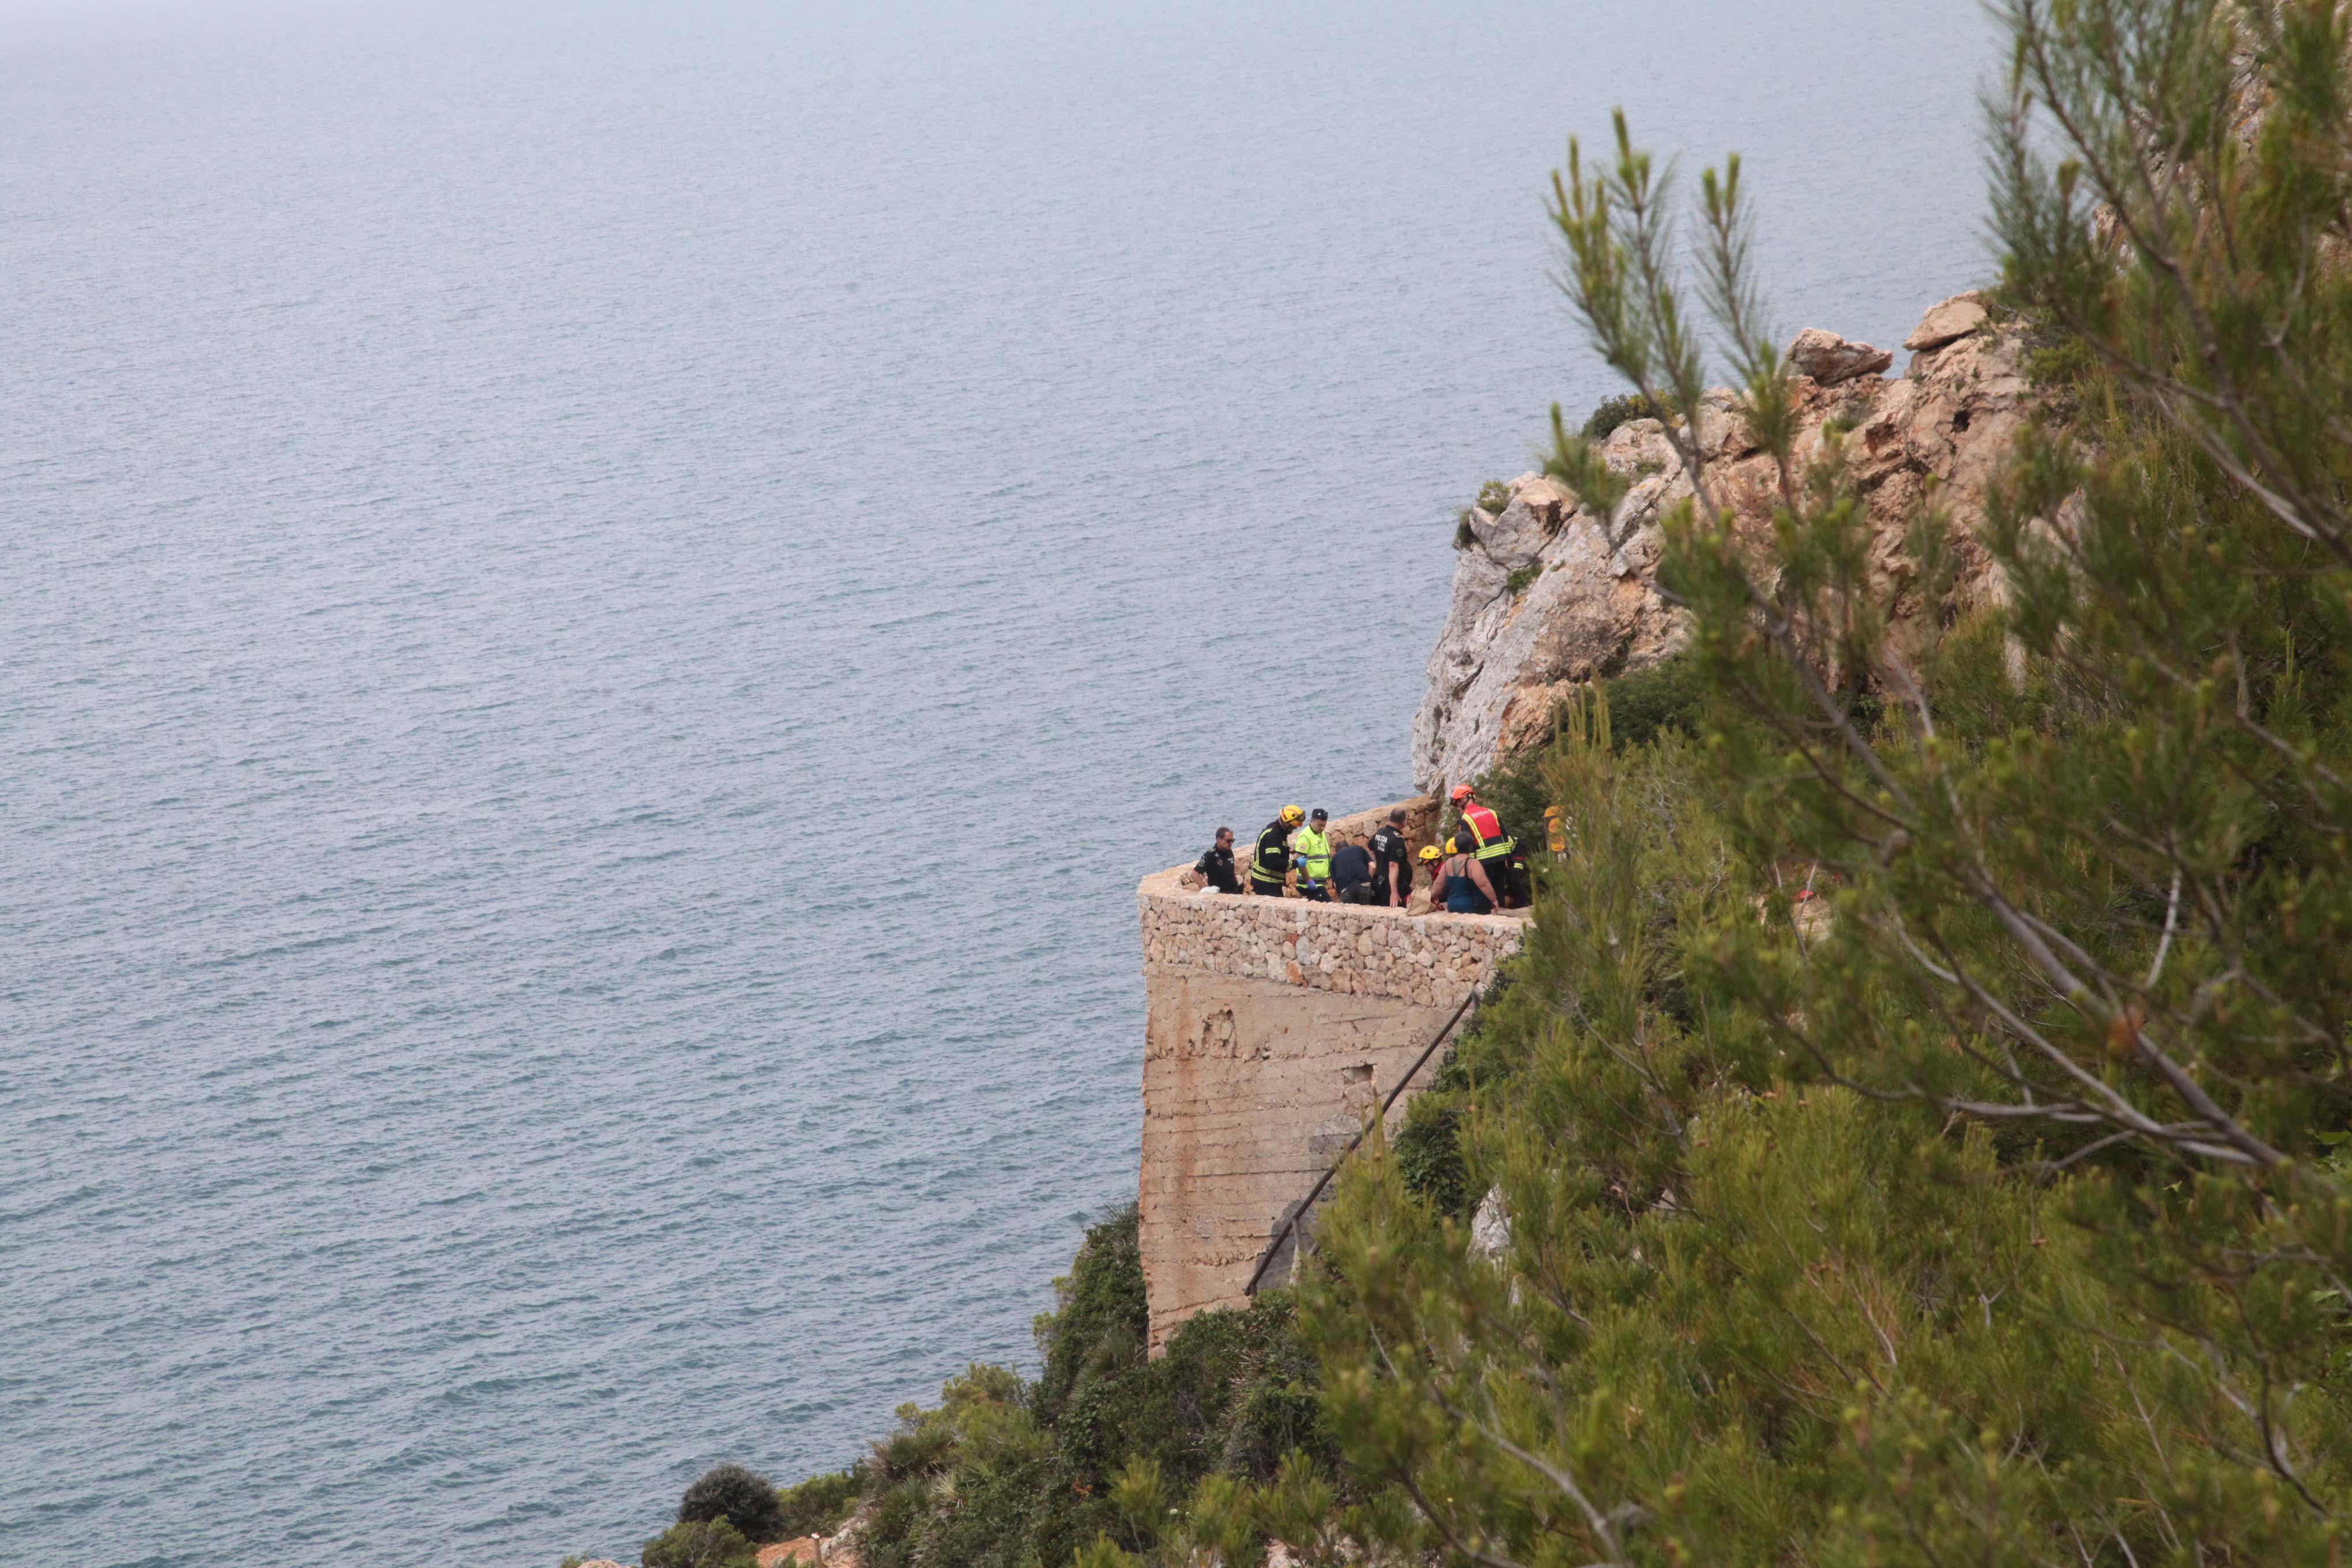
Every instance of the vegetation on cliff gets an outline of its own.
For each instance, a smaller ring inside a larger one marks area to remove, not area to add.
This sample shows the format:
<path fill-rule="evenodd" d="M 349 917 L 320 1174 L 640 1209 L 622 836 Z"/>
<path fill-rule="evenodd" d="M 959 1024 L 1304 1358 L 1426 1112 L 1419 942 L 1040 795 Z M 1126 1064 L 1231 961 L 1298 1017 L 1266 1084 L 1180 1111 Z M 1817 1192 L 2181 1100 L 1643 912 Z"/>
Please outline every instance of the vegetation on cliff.
<path fill-rule="evenodd" d="M 2017 3 L 2015 92 L 1997 140 L 2008 300 L 2074 354 L 2071 414 L 2032 431 L 1970 539 L 1927 508 L 1899 560 L 1874 559 L 1846 483 L 1843 438 L 1796 449 L 1780 353 L 1755 325 L 1736 164 L 1702 184 L 1700 289 L 1742 377 L 1740 411 L 1781 469 L 1762 523 L 1716 489 L 1693 432 L 1671 430 L 1696 496 L 1668 524 L 1664 580 L 1685 607 L 1709 709 L 1700 738 L 1612 745 L 1606 705 L 1588 707 L 1540 769 L 1571 836 L 1511 991 L 1414 1117 L 1401 1159 L 1366 1163 L 1333 1208 L 1303 1316 L 1355 1484 L 1403 1494 L 1368 1543 L 1486 1563 L 2336 1563 L 2352 1496 L 2352 1178 L 2346 1166 L 2352 906 L 2352 291 L 2341 267 L 2352 172 L 2344 22 L 2336 7 Z M 1571 166 L 1556 191 L 1572 292 L 1603 354 L 1640 387 L 1691 407 L 1703 386 L 1652 165 L 1621 133 L 1609 167 Z M 2006 602 L 1889 626 L 1888 583 L 1935 605 L 1961 548 L 1990 554 Z M 1564 437 L 1552 468 L 1591 499 L 1620 482 Z M 1490 1192 L 1510 1236 L 1492 1255 L 1474 1245 L 1465 1210 Z"/>
<path fill-rule="evenodd" d="M 859 1547 L 866 1568 L 912 1568 L 918 1564 L 1066 1563 L 1097 1537 L 1140 1543 L 1132 1518 L 1143 1488 L 1174 1499 L 1192 1498 L 1204 1480 L 1241 1492 L 1280 1477 L 1285 1460 L 1320 1474 L 1336 1459 L 1318 1426 L 1312 1364 L 1306 1358 L 1287 1292 L 1266 1292 L 1248 1311 L 1203 1313 L 1172 1335 L 1161 1358 L 1147 1359 L 1148 1323 L 1135 1209 L 1130 1205 L 1090 1227 L 1067 1277 L 1056 1281 L 1057 1306 L 1034 1325 L 1042 1370 L 1032 1382 L 1003 1367 L 975 1365 L 946 1384 L 937 1407 L 902 1406 L 898 1429 L 847 1474 L 818 1479 L 785 1494 L 786 1508 L 819 1486 L 840 1512 L 862 1499 Z"/>
<path fill-rule="evenodd" d="M 1568 826 L 1526 947 L 1390 1150 L 1373 1145 L 1344 1177 L 1297 1294 L 1192 1320 L 1158 1364 L 1142 1359 L 1140 1286 L 1118 1220 L 1096 1230 L 1041 1333 L 1038 1382 L 977 1368 L 868 1461 L 869 1552 L 896 1564 L 1255 1562 L 1277 1539 L 1301 1556 L 1483 1564 L 2337 1563 L 2352 1505 L 2352 36 L 2333 0 L 2241 7 L 2169 0 L 2009 0 L 2015 74 L 1993 138 L 2005 310 L 2023 314 L 2052 398 L 1968 529 L 1926 503 L 1897 550 L 1867 525 L 1851 484 L 1863 431 L 1798 431 L 1790 369 L 1759 321 L 1737 164 L 1702 180 L 1695 289 L 1677 277 L 1663 178 L 1623 133 L 1604 168 L 1572 156 L 1554 192 L 1570 292 L 1600 351 L 1654 407 L 1708 408 L 1695 321 L 1713 320 L 1738 378 L 1737 408 L 1777 476 L 1764 495 L 1729 493 L 1696 422 L 1663 425 L 1691 495 L 1664 522 L 1661 580 L 1687 615 L 1687 650 L 1650 679 L 1571 703 L 1552 742 L 1489 782 L 1527 820 L 1554 804 Z M 1559 421 L 1550 471 L 1604 515 L 1627 484 Z M 1963 605 L 1948 590 L 1969 551 L 2002 592 Z"/>
<path fill-rule="evenodd" d="M 1146 1301 L 1132 1206 L 1091 1228 L 1068 1277 L 1057 1283 L 1058 1308 L 1037 1321 L 1041 1374 L 1027 1384 L 1004 1368 L 977 1367 L 948 1384 L 937 1409 L 901 1408 L 899 1429 L 868 1460 L 873 1504 L 863 1543 L 866 1568 L 912 1568 L 912 1564 L 1066 1563 L 1097 1536 L 1130 1534 L 1118 1484 L 1129 1470 L 1155 1475 L 1181 1496 L 1207 1477 L 1269 1477 L 1294 1447 L 1324 1451 L 1288 1300 L 1271 1293 L 1246 1312 L 1205 1314 L 1172 1337 L 1162 1358 L 1147 1360 Z"/>
<path fill-rule="evenodd" d="M 1703 407 L 1694 296 L 1719 328 L 1740 381 L 1737 410 L 1778 469 L 1763 497 L 1727 493 L 1693 425 L 1665 426 L 1693 496 L 1666 523 L 1662 579 L 1686 612 L 1704 719 L 1631 745 L 1592 700 L 1533 770 L 1570 831 L 1513 981 L 1413 1115 L 1394 1158 L 1364 1162 L 1344 1183 L 1301 1307 L 1367 1549 L 1470 1563 L 2336 1563 L 2352 1499 L 2352 1189 L 2346 1005 L 2352 998 L 2352 118 L 2338 7 L 2017 2 L 2015 90 L 1996 135 L 2006 295 L 2072 382 L 1965 536 L 1929 504 L 1892 557 L 1861 521 L 1844 430 L 1797 444 L 1793 386 L 1748 276 L 1738 166 L 1702 182 L 1696 290 L 1676 279 L 1660 178 L 1625 137 L 1597 173 L 1574 158 L 1555 191 L 1571 292 L 1602 353 L 1646 397 Z M 1563 428 L 1550 469 L 1604 515 L 1627 485 Z M 1948 595 L 1958 552 L 1983 551 L 2004 592 L 1966 608 Z"/>

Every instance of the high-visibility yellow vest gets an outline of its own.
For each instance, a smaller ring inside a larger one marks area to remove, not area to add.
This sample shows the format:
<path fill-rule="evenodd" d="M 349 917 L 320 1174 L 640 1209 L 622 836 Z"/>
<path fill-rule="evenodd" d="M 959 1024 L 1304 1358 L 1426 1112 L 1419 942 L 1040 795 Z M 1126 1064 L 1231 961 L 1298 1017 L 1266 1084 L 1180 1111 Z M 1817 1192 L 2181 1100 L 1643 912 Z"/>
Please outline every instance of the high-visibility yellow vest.
<path fill-rule="evenodd" d="M 1283 825 L 1277 822 L 1267 826 L 1260 835 L 1251 861 L 1250 875 L 1254 884 L 1280 889 L 1286 880 L 1289 861 L 1288 840 Z"/>
<path fill-rule="evenodd" d="M 1310 828 L 1303 827 L 1294 831 L 1291 841 L 1292 853 L 1302 861 L 1304 874 L 1310 879 L 1318 881 L 1329 879 L 1330 848 L 1326 836 Z"/>
<path fill-rule="evenodd" d="M 1496 859 L 1516 851 L 1516 842 L 1505 836 L 1496 814 L 1490 809 L 1473 802 L 1463 809 L 1462 823 L 1475 842 L 1475 857 L 1482 860 Z"/>

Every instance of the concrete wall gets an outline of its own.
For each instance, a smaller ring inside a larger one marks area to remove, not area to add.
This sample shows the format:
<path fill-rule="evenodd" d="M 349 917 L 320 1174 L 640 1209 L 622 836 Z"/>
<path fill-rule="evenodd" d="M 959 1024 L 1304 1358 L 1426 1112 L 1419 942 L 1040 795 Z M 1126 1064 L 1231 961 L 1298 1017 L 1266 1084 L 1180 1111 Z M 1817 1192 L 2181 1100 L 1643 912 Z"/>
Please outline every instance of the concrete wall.
<path fill-rule="evenodd" d="M 1463 1000 L 1521 940 L 1521 916 L 1412 916 L 1391 910 L 1187 891 L 1174 868 L 1145 879 L 1139 888 L 1147 988 L 1145 1108 L 1139 1181 L 1141 1246 L 1155 1353 L 1176 1325 L 1204 1306 L 1243 1304 L 1246 1279 L 1276 1229 Z"/>

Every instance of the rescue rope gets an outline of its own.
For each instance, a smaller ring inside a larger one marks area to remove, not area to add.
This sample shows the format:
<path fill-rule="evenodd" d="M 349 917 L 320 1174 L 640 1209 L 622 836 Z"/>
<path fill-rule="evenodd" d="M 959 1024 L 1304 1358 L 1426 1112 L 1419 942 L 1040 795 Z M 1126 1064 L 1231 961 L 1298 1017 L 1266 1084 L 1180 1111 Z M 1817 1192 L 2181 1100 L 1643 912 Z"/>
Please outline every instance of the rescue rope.
<path fill-rule="evenodd" d="M 1360 1129 L 1320 1177 L 1301 1204 L 1279 1227 L 1260 1258 L 1244 1289 L 1244 1296 L 1254 1297 L 1265 1275 L 1286 1237 L 1291 1237 L 1346 1160 L 1352 1155 L 1374 1125 L 1383 1124 L 1387 1114 L 1407 1087 L 1477 1001 L 1481 990 L 1475 984 L 1457 1009 L 1384 1099 L 1377 1116 Z"/>

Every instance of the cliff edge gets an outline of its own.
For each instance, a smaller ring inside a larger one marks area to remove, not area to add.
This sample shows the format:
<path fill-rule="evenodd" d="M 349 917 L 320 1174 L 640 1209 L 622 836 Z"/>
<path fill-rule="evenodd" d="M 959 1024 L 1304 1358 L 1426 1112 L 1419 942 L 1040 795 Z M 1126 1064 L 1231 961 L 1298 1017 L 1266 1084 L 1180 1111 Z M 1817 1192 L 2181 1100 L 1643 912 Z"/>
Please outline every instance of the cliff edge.
<path fill-rule="evenodd" d="M 1661 520 L 1694 493 L 1658 419 L 1633 419 L 1615 428 L 1601 446 L 1605 462 L 1635 483 L 1611 517 L 1598 515 L 1559 482 L 1531 472 L 1512 482 L 1501 510 L 1469 510 L 1445 625 L 1428 662 L 1426 691 L 1412 729 L 1415 787 L 1435 794 L 1476 776 L 1541 734 L 1571 688 L 1654 666 L 1677 649 L 1685 635 L 1679 614 L 1657 586 Z M 1974 541 L 1987 487 L 2028 416 L 2023 340 L 1990 317 L 1982 296 L 1969 292 L 1937 303 L 1904 342 L 1912 356 L 1903 376 L 1886 376 L 1893 354 L 1810 328 L 1790 345 L 1803 423 L 1794 450 L 1801 467 L 1821 455 L 1825 439 L 1840 438 L 1874 531 L 1874 582 L 1898 626 L 1932 608 L 1909 588 L 1904 538 L 1933 480 L 1955 524 L 1959 604 L 2000 592 L 1989 558 Z M 1736 414 L 1732 394 L 1715 391 L 1697 410 L 1698 432 L 1713 487 L 1745 534 L 1769 536 L 1779 469 Z"/>

